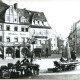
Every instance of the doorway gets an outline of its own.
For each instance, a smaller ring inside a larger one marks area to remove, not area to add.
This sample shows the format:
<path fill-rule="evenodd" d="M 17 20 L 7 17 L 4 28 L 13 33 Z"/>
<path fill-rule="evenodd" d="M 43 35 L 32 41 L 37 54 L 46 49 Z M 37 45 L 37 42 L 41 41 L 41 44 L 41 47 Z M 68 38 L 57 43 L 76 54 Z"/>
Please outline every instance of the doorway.
<path fill-rule="evenodd" d="M 15 50 L 16 58 L 20 58 L 20 52 L 19 48 L 16 48 Z"/>

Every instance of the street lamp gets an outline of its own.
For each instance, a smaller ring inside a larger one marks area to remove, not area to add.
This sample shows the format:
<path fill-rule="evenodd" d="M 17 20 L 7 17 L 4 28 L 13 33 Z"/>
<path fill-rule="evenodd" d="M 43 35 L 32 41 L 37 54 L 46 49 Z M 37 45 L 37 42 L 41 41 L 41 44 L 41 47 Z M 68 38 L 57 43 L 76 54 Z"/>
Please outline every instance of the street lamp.
<path fill-rule="evenodd" d="M 48 53 L 47 44 L 47 37 L 48 31 L 46 29 L 46 49 L 45 50 L 47 58 L 48 57 Z"/>

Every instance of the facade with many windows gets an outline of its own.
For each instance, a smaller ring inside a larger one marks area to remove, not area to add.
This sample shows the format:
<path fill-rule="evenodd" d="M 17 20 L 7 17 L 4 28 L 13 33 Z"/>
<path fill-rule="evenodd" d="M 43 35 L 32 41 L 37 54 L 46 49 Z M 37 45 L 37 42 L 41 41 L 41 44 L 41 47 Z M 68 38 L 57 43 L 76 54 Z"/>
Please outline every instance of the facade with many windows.
<path fill-rule="evenodd" d="M 76 51 L 76 53 L 80 54 L 78 53 L 80 53 L 80 19 L 79 21 L 75 22 L 71 28 L 71 31 L 68 37 L 71 50 L 72 50 L 72 49 Z"/>
<path fill-rule="evenodd" d="M 47 20 L 43 12 L 34 12 L 32 19 L 32 24 L 31 22 L 29 32 L 31 32 L 30 36 L 31 38 L 35 38 L 36 40 L 35 44 L 32 45 L 33 49 L 32 47 L 32 51 L 34 49 L 36 55 L 43 56 L 47 55 L 46 54 L 46 50 L 47 48 L 48 52 L 47 54 L 50 55 L 51 55 L 51 42 L 50 44 L 51 40 L 50 42 L 50 37 L 49 37 L 51 32 L 51 28 L 50 25 L 49 25 Z"/>
<path fill-rule="evenodd" d="M 6 59 L 7 58 L 23 58 L 25 56 L 29 56 L 30 52 L 31 51 L 32 51 L 37 48 L 41 48 L 42 52 L 43 51 L 45 50 L 42 50 L 42 47 L 46 44 L 45 48 L 48 48 L 50 51 L 50 46 L 47 45 L 50 45 L 50 41 L 49 37 L 51 28 L 48 23 L 48 22 L 43 12 L 36 12 L 27 10 L 24 8 L 25 9 L 20 9 L 17 7 L 17 3 L 13 4 L 15 5 L 10 5 L 10 6 L 6 4 L 1 1 L 0 3 L 3 4 L 3 8 L 4 6 L 8 6 L 4 8 L 6 9 L 1 8 L 3 9 L 2 14 L 4 13 L 3 18 L 1 16 L 3 15 L 0 15 L 0 56 Z M 31 41 L 28 41 L 33 39 L 36 40 L 34 44 L 34 48 L 32 43 L 31 45 L 30 42 Z"/>
<path fill-rule="evenodd" d="M 29 29 L 29 23 L 28 25 L 25 21 L 23 24 L 21 22 L 24 22 L 22 21 L 24 20 L 19 17 L 23 15 L 19 15 L 21 14 L 19 10 L 18 12 L 17 5 L 18 4 L 14 4 L 14 6 L 12 5 L 8 7 L 10 8 L 6 9 L 4 17 L 6 17 L 3 19 L 5 19 L 4 23 L 1 23 L 0 26 L 0 31 L 1 29 L 0 33 L 1 33 L 0 39 L 2 44 L 1 45 L 2 48 L 0 49 L 2 49 L 1 56 L 3 56 L 3 58 L 20 58 L 28 55 L 29 54 L 30 46 L 30 45 L 27 40 L 28 40 L 29 36 L 28 27 Z M 21 21 L 20 23 L 19 19 L 21 19 Z"/>

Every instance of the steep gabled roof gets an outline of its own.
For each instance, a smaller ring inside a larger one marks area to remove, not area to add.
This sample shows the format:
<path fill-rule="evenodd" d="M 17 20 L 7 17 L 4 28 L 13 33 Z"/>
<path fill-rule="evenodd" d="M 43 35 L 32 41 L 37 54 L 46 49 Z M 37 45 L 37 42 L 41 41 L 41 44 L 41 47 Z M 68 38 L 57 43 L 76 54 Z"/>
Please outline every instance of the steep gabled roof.
<path fill-rule="evenodd" d="M 0 2 L 0 13 L 7 9 L 9 6 L 1 1 Z"/>
<path fill-rule="evenodd" d="M 0 22 L 4 22 L 4 16 L 6 9 L 10 8 L 9 7 L 9 6 L 1 1 L 0 2 Z"/>

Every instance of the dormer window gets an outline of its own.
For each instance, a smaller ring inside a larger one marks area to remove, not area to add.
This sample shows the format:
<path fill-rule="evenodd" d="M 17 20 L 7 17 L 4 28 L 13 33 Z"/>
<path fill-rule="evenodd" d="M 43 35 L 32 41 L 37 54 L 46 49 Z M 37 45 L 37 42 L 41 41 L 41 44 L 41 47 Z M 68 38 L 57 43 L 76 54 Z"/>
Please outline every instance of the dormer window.
<path fill-rule="evenodd" d="M 24 16 L 21 17 L 21 22 L 24 23 L 26 22 L 26 20 Z"/>
<path fill-rule="evenodd" d="M 38 16 L 40 16 L 40 13 L 38 13 Z"/>
<path fill-rule="evenodd" d="M 29 15 L 31 15 L 31 12 L 29 12 Z"/>

